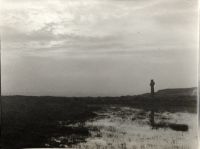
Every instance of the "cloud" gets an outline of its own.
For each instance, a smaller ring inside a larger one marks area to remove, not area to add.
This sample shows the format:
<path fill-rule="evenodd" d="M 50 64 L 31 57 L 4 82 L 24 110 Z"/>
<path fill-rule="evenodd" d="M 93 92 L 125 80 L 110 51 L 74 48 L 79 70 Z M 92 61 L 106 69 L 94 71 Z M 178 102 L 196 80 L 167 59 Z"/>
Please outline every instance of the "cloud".
<path fill-rule="evenodd" d="M 64 1 L 54 0 L 52 1 L 44 0 L 40 2 L 36 1 L 29 1 L 22 5 L 23 0 L 18 3 L 14 4 L 4 1 L 6 7 L 2 11 L 3 13 L 2 18 L 4 27 L 5 26 L 9 28 L 3 28 L 7 33 L 11 29 L 16 29 L 16 37 L 17 39 L 17 34 L 22 35 L 22 34 L 27 35 L 27 40 L 32 40 L 31 37 L 40 40 L 40 37 L 49 40 L 49 36 L 65 35 L 72 36 L 95 37 L 120 36 L 129 38 L 129 35 L 139 32 L 146 34 L 154 32 L 159 32 L 161 28 L 165 32 L 167 25 L 174 24 L 180 25 L 183 30 L 188 29 L 188 24 L 192 25 L 194 21 L 191 22 L 190 16 L 195 13 L 193 9 L 194 7 L 194 1 L 190 2 L 177 0 L 168 2 L 161 0 L 148 2 L 142 1 L 102 1 L 94 0 L 84 1 L 80 0 L 72 1 Z"/>
<path fill-rule="evenodd" d="M 196 63 L 197 43 L 197 0 L 175 0 L 171 1 L 161 0 L 68 0 L 2 0 L 1 10 L 2 50 L 2 76 L 3 92 L 42 94 L 67 95 L 99 95 L 119 95 L 122 93 L 144 92 L 145 88 L 145 82 L 142 84 L 140 80 L 147 80 L 152 77 L 158 79 L 161 88 L 167 87 L 186 86 L 190 86 L 195 84 Z M 141 84 L 141 87 L 135 88 L 135 84 Z M 172 82 L 168 81 L 174 78 Z"/>

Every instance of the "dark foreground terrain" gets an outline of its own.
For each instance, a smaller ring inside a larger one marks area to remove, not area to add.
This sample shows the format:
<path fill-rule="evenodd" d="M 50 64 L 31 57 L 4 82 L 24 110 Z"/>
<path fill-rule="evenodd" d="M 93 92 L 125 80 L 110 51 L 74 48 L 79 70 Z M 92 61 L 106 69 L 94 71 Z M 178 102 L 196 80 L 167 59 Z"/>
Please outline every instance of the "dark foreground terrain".
<path fill-rule="evenodd" d="M 175 113 L 176 112 L 181 112 L 196 113 L 196 107 L 197 101 L 196 92 L 196 88 L 188 88 L 186 89 L 167 89 L 158 91 L 153 99 L 149 94 L 138 95 L 134 96 L 110 97 L 52 97 L 44 96 L 40 97 L 30 96 L 2 96 L 1 99 L 2 106 L 1 137 L 1 145 L 3 149 L 16 149 L 26 147 L 48 147 L 65 147 L 61 144 L 66 144 L 70 146 L 81 142 L 85 142 L 87 138 L 92 136 L 89 130 L 85 125 L 86 121 L 94 120 L 98 116 L 97 113 L 107 107 L 127 107 L 141 109 L 146 112 L 153 110 L 160 113 L 165 112 Z M 51 138 L 57 138 L 60 136 L 64 136 L 69 139 L 62 139 L 62 143 L 58 141 L 52 141 Z M 172 128 L 178 127 L 178 126 L 170 124 Z M 137 119 L 141 118 L 141 114 L 137 117 L 133 117 Z M 79 127 L 71 127 L 77 123 Z M 166 124 L 162 124 L 163 128 Z M 183 127 L 187 127 L 184 124 Z"/>

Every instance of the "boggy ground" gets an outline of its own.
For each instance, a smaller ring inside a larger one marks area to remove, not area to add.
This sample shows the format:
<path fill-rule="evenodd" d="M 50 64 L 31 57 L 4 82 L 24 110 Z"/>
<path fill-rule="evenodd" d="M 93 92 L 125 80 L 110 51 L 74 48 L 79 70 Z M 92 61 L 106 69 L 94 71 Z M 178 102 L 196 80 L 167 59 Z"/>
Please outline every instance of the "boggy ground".
<path fill-rule="evenodd" d="M 141 95 L 137 96 L 109 97 L 95 97 L 97 98 L 87 97 L 82 98 L 74 97 L 69 98 L 63 97 L 44 97 L 22 96 L 5 96 L 1 97 L 2 110 L 1 133 L 1 145 L 3 149 L 35 148 L 38 147 L 54 147 L 97 148 L 144 148 L 145 146 L 149 148 L 176 148 L 192 148 L 192 146 L 186 144 L 190 142 L 195 143 L 191 141 L 190 137 L 196 140 L 194 123 L 196 115 L 196 97 L 188 95 L 171 96 L 161 95 L 157 96 L 153 99 L 147 95 Z M 155 111 L 155 119 L 157 126 L 153 128 L 149 122 L 149 113 L 153 108 Z M 178 128 L 181 126 L 188 127 L 183 131 Z M 180 144 L 173 143 L 175 141 L 180 140 Z M 155 144 L 161 142 L 160 146 Z M 163 143 L 165 146 L 161 147 Z"/>
<path fill-rule="evenodd" d="M 99 116 L 92 120 L 86 122 L 86 126 L 88 127 L 92 136 L 88 137 L 85 143 L 80 143 L 76 145 L 71 146 L 75 148 L 92 149 L 198 149 L 197 136 L 197 115 L 193 113 L 177 112 L 173 113 L 169 112 L 165 112 L 161 113 L 159 112 L 155 113 L 155 124 L 166 124 L 165 126 L 159 127 L 152 127 L 149 122 L 149 117 L 150 111 L 145 111 L 141 109 L 137 109 L 130 107 L 107 107 L 107 109 L 98 113 Z M 188 126 L 188 130 L 184 130 L 175 128 L 167 127 L 167 124 L 183 127 L 181 125 Z M 68 147 L 67 145 L 64 147 Z"/>
<path fill-rule="evenodd" d="M 78 144 L 79 137 L 75 134 L 71 136 L 61 136 L 53 137 L 46 143 L 46 147 L 52 147 L 51 145 L 56 143 L 62 147 L 71 148 L 96 149 L 167 149 L 165 148 L 174 149 L 197 149 L 197 135 L 196 114 L 192 113 L 178 112 L 173 113 L 169 112 L 155 112 L 155 127 L 152 127 L 149 121 L 149 117 L 150 111 L 145 111 L 141 109 L 136 109 L 131 107 L 111 106 L 106 106 L 97 112 L 96 111 L 97 116 L 85 122 L 84 127 L 88 129 L 90 134 L 85 141 L 80 141 Z M 62 127 L 71 127 L 75 129 L 83 127 L 80 123 L 78 123 L 71 125 L 66 125 L 63 121 L 58 124 Z M 182 126 L 187 126 L 188 129 L 182 129 Z M 171 125 L 177 127 L 170 127 Z"/>

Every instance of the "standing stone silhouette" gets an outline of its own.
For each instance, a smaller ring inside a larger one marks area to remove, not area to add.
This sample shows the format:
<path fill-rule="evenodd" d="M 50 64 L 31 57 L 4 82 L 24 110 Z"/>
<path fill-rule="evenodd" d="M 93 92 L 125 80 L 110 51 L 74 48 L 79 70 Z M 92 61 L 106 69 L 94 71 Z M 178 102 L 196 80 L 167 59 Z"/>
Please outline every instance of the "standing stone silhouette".
<path fill-rule="evenodd" d="M 153 103 L 152 104 L 153 106 L 151 110 L 150 117 L 150 122 L 152 127 L 154 127 L 155 122 L 154 121 L 154 107 L 155 109 L 154 105 L 155 106 L 154 102 L 156 101 L 152 100 Z M 153 79 L 150 81 L 151 92 L 151 96 L 153 99 L 155 92 L 154 94 L 154 89 L 155 83 Z"/>
<path fill-rule="evenodd" d="M 152 79 L 150 83 L 151 89 L 151 95 L 154 96 L 154 89 L 155 83 L 153 79 Z"/>

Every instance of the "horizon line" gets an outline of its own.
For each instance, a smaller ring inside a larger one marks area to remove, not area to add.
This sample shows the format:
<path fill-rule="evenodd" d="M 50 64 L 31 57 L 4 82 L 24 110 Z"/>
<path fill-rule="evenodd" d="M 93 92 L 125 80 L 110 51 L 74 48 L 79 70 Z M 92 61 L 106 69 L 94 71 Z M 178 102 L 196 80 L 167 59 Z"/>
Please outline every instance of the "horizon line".
<path fill-rule="evenodd" d="M 1 96 L 23 96 L 27 97 L 25 96 L 34 97 L 53 97 L 68 98 L 84 98 L 88 97 L 93 98 L 99 98 L 106 97 L 110 98 L 115 97 L 123 97 L 132 96 L 136 96 L 146 94 L 150 94 L 150 92 L 147 92 L 138 94 L 130 95 L 130 94 L 115 96 L 109 96 L 111 95 L 102 96 L 98 95 L 100 96 L 70 96 L 54 95 L 33 95 L 17 94 L 2 94 L 1 92 Z M 162 90 L 177 89 L 197 89 L 198 87 L 199 86 L 194 87 L 196 86 L 192 87 L 187 87 L 171 88 L 166 88 L 157 90 L 155 93 Z"/>

